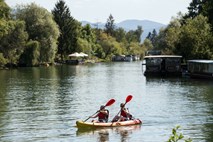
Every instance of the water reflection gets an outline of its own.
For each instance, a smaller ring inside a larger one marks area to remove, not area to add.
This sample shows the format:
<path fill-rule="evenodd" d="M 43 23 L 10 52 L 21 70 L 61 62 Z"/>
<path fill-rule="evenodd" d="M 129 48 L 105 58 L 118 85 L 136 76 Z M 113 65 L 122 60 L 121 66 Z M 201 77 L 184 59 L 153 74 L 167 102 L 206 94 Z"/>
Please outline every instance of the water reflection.
<path fill-rule="evenodd" d="M 32 140 L 30 137 L 30 133 L 34 133 L 34 138 L 37 139 L 45 138 L 46 131 L 54 133 L 54 128 L 64 129 L 59 125 L 63 124 L 64 118 L 70 113 L 66 110 L 72 109 L 73 105 L 69 105 L 73 100 L 73 98 L 70 94 L 69 87 L 72 86 L 72 82 L 68 79 L 76 77 L 77 68 L 68 66 L 47 67 L 33 68 L 23 68 L 12 70 L 4 71 L 4 70 L 0 72 L 0 135 L 0 139 L 4 141 L 15 141 L 28 140 L 26 139 Z M 53 130 L 50 130 L 52 126 Z"/>
<path fill-rule="evenodd" d="M 117 127 L 115 130 L 116 133 L 120 135 L 120 141 L 123 142 L 128 142 L 131 137 L 131 134 L 136 131 L 139 131 L 141 127 L 141 125 L 135 125 L 133 126 L 121 127 Z"/>
<path fill-rule="evenodd" d="M 100 142 L 108 142 L 110 140 L 109 135 L 110 135 L 109 133 L 115 134 L 116 135 L 118 140 L 121 142 L 128 142 L 131 137 L 131 135 L 135 132 L 140 131 L 141 127 L 141 125 L 134 125 L 132 126 L 125 126 L 119 127 L 105 128 L 91 129 L 93 130 L 89 129 L 91 130 L 85 129 L 77 129 L 76 134 L 76 136 L 80 137 L 84 135 L 97 137 L 97 141 Z"/>
<path fill-rule="evenodd" d="M 99 135 L 97 138 L 99 142 L 108 142 L 109 140 L 109 134 L 108 130 L 102 130 L 98 132 L 98 136 Z"/>

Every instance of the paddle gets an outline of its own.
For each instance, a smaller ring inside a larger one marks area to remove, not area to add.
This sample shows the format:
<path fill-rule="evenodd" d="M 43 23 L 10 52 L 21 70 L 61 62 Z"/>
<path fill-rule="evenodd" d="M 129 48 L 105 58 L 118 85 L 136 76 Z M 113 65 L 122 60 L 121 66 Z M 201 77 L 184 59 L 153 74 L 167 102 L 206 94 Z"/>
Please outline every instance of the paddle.
<path fill-rule="evenodd" d="M 112 99 L 108 101 L 104 107 L 104 108 L 113 104 L 115 101 L 116 100 Z M 85 120 L 84 121 L 84 122 L 88 120 L 89 119 L 91 118 L 89 117 Z M 97 112 L 92 115 L 90 116 L 92 116 L 99 112 L 98 110 Z"/>
<path fill-rule="evenodd" d="M 126 101 L 124 105 L 125 106 L 127 102 L 128 104 L 129 100 L 130 102 L 133 96 L 132 95 L 128 95 L 126 98 Z"/>
<path fill-rule="evenodd" d="M 128 95 L 126 98 L 124 105 L 125 107 L 126 103 L 130 102 L 133 96 L 132 95 Z M 116 114 L 115 117 L 111 120 L 113 120 L 118 116 L 121 111 L 121 108 L 118 113 L 117 112 L 117 116 Z"/>

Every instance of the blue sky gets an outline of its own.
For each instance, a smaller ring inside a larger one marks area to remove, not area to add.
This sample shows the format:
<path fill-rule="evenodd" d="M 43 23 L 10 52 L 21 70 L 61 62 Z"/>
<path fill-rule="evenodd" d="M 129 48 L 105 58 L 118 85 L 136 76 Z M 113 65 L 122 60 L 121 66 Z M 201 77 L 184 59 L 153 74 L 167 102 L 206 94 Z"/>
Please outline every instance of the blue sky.
<path fill-rule="evenodd" d="M 168 24 L 172 17 L 176 17 L 178 12 L 187 13 L 187 8 L 192 0 L 64 0 L 70 10 L 73 17 L 79 21 L 85 20 L 91 22 L 106 22 L 106 21 L 110 14 L 112 14 L 114 18 L 116 23 L 129 19 L 146 20 L 150 20 L 164 24 Z M 4 0 L 10 7 L 14 7 L 17 4 L 28 4 L 34 2 L 39 5 L 51 11 L 55 5 L 58 0 Z"/>

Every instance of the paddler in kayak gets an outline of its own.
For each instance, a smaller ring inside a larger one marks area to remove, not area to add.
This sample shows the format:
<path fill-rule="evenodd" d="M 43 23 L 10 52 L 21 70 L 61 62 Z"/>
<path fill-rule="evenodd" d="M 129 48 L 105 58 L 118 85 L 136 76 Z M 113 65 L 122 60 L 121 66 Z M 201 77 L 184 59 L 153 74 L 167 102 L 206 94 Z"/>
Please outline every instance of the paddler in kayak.
<path fill-rule="evenodd" d="M 113 119 L 112 122 L 123 121 L 132 120 L 133 117 L 132 116 L 129 112 L 128 108 L 125 108 L 125 104 L 123 103 L 121 103 L 120 106 L 120 116 L 116 115 Z"/>
<path fill-rule="evenodd" d="M 99 113 L 93 116 L 90 116 L 90 118 L 94 118 L 98 117 L 98 121 L 96 120 L 91 121 L 94 122 L 102 122 L 107 123 L 108 122 L 109 112 L 106 108 L 105 110 L 105 106 L 103 105 L 101 106 L 99 111 L 96 112 Z"/>
<path fill-rule="evenodd" d="M 133 119 L 132 118 L 132 116 L 129 111 L 128 108 L 125 108 L 125 104 L 123 103 L 121 103 L 120 106 L 121 110 L 120 117 L 120 121 L 125 121 Z"/>

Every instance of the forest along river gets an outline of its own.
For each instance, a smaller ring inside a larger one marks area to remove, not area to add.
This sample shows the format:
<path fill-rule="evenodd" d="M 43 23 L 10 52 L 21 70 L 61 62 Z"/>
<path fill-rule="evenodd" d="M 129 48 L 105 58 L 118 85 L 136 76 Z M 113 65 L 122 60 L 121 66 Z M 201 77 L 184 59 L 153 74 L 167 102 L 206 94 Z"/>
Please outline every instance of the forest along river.
<path fill-rule="evenodd" d="M 182 126 L 180 131 L 186 138 L 191 137 L 193 142 L 212 141 L 213 137 L 213 81 L 197 80 L 182 78 L 147 78 L 143 75 L 142 70 L 141 62 L 119 62 L 117 63 L 100 63 L 87 65 L 71 66 L 64 65 L 62 66 L 42 67 L 28 68 L 21 68 L 10 70 L 0 70 L 0 142 L 13 141 L 20 142 L 24 141 L 41 142 L 63 141 L 78 142 L 92 142 L 96 141 L 103 142 L 107 141 L 112 142 L 133 142 L 162 142 L 168 140 L 172 132 L 172 128 L 178 125 Z M 130 94 L 134 95 L 132 99 L 126 106 L 135 117 L 139 118 L 143 121 L 143 125 L 139 126 L 124 127 L 108 129 L 101 129 L 93 131 L 80 131 L 74 126 L 77 120 L 84 120 L 99 109 L 100 105 L 104 104 L 109 100 L 113 98 L 117 101 L 111 106 L 107 107 L 110 112 L 110 119 L 119 112 L 119 104 L 125 101 L 126 96 Z"/>

